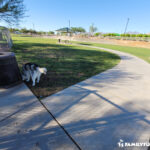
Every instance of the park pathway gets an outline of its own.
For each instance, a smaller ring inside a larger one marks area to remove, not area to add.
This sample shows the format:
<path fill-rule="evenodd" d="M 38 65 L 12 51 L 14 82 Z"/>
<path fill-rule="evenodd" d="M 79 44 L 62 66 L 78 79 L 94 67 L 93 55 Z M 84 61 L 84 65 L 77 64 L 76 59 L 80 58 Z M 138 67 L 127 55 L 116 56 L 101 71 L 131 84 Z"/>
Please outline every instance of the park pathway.
<path fill-rule="evenodd" d="M 39 101 L 32 93 L 28 87 L 24 84 L 19 85 L 9 89 L 0 89 L 0 150 L 78 150 L 78 147 L 64 131 L 60 126 L 47 111 Z"/>
<path fill-rule="evenodd" d="M 99 48 L 107 51 L 115 53 L 121 57 L 121 61 L 118 65 L 111 69 L 90 78 L 44 99 L 42 102 L 69 134 L 78 144 L 82 150 L 115 150 L 120 149 L 118 143 L 122 141 L 123 145 L 126 142 L 141 142 L 148 142 L 150 137 L 150 64 L 132 55 L 117 51 L 103 48 Z M 149 147 L 137 147 L 125 147 L 121 149 L 134 150 L 145 150 Z M 96 46 L 91 48 L 97 48 Z"/>

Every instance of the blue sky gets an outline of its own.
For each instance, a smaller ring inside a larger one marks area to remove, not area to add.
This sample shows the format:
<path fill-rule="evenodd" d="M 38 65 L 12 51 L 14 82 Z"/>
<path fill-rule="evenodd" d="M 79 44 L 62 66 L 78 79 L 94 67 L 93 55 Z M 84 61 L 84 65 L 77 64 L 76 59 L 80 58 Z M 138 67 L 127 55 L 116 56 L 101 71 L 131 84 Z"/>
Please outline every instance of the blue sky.
<path fill-rule="evenodd" d="M 93 23 L 97 27 L 99 32 L 112 32 L 123 33 L 126 25 L 127 18 L 130 18 L 130 20 L 127 31 L 137 31 L 143 33 L 150 33 L 150 18 L 149 20 L 150 14 L 150 0 L 24 0 L 24 4 L 26 5 L 27 11 L 26 15 L 29 16 L 24 19 L 24 21 L 20 24 L 20 28 L 25 27 L 29 29 L 31 28 L 33 29 L 46 31 L 55 30 L 59 28 L 68 26 L 68 21 L 70 20 L 72 26 L 76 27 L 80 26 L 85 28 L 88 32 L 89 26 Z"/>

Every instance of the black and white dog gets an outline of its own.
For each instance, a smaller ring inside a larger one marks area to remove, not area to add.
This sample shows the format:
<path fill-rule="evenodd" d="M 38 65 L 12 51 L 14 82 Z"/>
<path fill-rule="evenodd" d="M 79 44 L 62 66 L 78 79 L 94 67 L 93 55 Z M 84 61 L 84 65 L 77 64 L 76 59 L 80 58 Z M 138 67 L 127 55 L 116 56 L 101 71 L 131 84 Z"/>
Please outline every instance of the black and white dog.
<path fill-rule="evenodd" d="M 22 79 L 27 81 L 28 82 L 29 82 L 31 77 L 33 84 L 32 82 L 32 86 L 35 86 L 35 82 L 37 78 L 37 83 L 39 83 L 41 75 L 42 74 L 46 74 L 47 73 L 47 69 L 46 68 L 42 68 L 37 65 L 38 64 L 31 63 L 27 63 L 23 65 L 22 70 Z"/>

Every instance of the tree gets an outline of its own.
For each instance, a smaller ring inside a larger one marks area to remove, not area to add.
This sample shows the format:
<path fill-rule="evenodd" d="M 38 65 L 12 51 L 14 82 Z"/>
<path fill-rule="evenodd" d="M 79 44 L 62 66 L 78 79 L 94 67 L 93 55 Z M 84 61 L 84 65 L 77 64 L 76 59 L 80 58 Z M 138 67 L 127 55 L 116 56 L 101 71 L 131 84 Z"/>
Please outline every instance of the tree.
<path fill-rule="evenodd" d="M 29 33 L 29 30 L 25 29 L 27 28 L 23 28 L 19 31 L 22 33 L 26 33 L 24 34 Z"/>
<path fill-rule="evenodd" d="M 53 35 L 56 34 L 52 31 L 49 31 L 48 34 L 49 35 Z"/>
<path fill-rule="evenodd" d="M 29 33 L 32 34 L 37 34 L 37 32 L 35 30 L 31 29 L 29 29 Z"/>
<path fill-rule="evenodd" d="M 37 34 L 41 35 L 45 35 L 47 33 L 43 31 L 38 31 Z"/>
<path fill-rule="evenodd" d="M 4 21 L 9 24 L 18 24 L 20 21 L 24 16 L 25 10 L 26 12 L 25 7 L 23 3 L 23 0 L 0 0 L 0 21 Z"/>
<path fill-rule="evenodd" d="M 97 27 L 93 26 L 95 25 L 93 23 L 89 28 L 90 33 L 93 35 L 95 31 L 96 32 L 98 30 Z"/>
<path fill-rule="evenodd" d="M 16 28 L 9 28 L 9 31 L 12 33 L 20 30 Z"/>
<path fill-rule="evenodd" d="M 84 28 L 80 27 L 78 27 L 78 32 L 83 33 L 87 32 L 86 31 Z"/>
<path fill-rule="evenodd" d="M 77 27 L 71 27 L 71 31 L 75 33 L 77 32 Z"/>
<path fill-rule="evenodd" d="M 72 32 L 77 33 L 85 33 L 86 32 L 84 28 L 80 27 L 72 27 L 71 30 Z"/>

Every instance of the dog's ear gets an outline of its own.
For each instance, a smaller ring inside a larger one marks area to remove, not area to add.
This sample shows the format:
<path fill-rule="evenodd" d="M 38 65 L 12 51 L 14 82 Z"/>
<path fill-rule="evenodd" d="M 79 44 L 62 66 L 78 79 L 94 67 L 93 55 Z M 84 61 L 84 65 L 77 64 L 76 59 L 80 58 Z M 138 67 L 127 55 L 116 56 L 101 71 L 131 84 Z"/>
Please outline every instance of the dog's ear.
<path fill-rule="evenodd" d="M 43 68 L 43 70 L 44 72 L 42 73 L 46 74 L 47 73 L 47 69 L 45 68 Z"/>
<path fill-rule="evenodd" d="M 44 74 L 48 73 L 47 72 L 47 69 L 45 68 L 39 68 L 39 71 Z"/>

